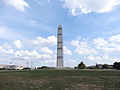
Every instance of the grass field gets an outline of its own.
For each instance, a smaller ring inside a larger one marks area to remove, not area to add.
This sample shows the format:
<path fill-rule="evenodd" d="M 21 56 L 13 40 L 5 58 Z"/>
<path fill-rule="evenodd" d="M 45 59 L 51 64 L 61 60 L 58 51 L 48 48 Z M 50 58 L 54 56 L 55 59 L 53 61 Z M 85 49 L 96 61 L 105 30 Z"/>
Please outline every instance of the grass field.
<path fill-rule="evenodd" d="M 43 70 L 25 71 L 0 71 L 0 90 L 120 90 L 120 71 L 104 71 L 86 70 L 56 70 L 56 69 L 51 70 L 53 69 L 49 70 Z"/>

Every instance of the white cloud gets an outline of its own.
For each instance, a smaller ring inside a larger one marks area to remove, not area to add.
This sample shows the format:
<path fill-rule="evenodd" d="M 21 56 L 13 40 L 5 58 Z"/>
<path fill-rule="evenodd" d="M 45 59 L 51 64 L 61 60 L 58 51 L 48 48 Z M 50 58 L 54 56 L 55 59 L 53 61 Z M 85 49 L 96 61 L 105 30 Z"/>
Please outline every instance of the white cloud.
<path fill-rule="evenodd" d="M 20 40 L 16 40 L 15 42 L 14 40 L 14 46 L 15 44 L 16 48 L 22 48 L 22 44 L 23 45 L 21 41 Z"/>
<path fill-rule="evenodd" d="M 68 55 L 72 55 L 71 49 L 70 51 L 66 46 L 63 47 L 64 53 L 64 54 Z"/>
<path fill-rule="evenodd" d="M 33 39 L 33 44 L 38 45 L 42 45 L 45 46 L 43 45 L 49 46 L 53 46 L 57 44 L 57 38 L 54 36 L 50 36 L 46 38 L 38 37 L 34 40 Z"/>
<path fill-rule="evenodd" d="M 91 55 L 83 58 L 85 58 L 85 59 L 98 62 L 99 63 L 104 63 L 102 64 L 107 63 L 117 62 L 118 61 L 119 63 L 120 59 L 120 58 L 113 57 L 115 58 L 111 57 L 107 56 L 108 55 L 102 56 L 97 56 Z"/>
<path fill-rule="evenodd" d="M 94 43 L 96 48 L 99 49 L 101 49 L 107 46 L 108 46 L 109 42 L 108 44 L 108 41 L 103 38 L 99 38 L 101 37 L 94 39 L 93 38 L 93 43 Z"/>
<path fill-rule="evenodd" d="M 50 64 L 51 63 L 55 64 L 56 62 L 56 60 L 46 60 L 42 63 L 46 64 Z"/>
<path fill-rule="evenodd" d="M 115 35 L 110 37 L 107 39 L 103 39 L 105 38 L 99 37 L 94 39 L 90 42 L 89 42 L 86 40 L 82 41 L 78 40 L 73 40 L 71 41 L 71 45 L 75 47 L 76 48 L 75 51 L 76 52 L 79 54 L 84 55 L 88 55 L 92 54 L 97 55 L 102 55 L 100 54 L 104 55 L 105 53 L 109 54 L 113 54 L 113 53 L 117 55 L 118 55 L 118 54 L 120 51 L 120 38 L 119 40 L 120 36 L 120 35 Z"/>
<path fill-rule="evenodd" d="M 10 44 L 4 44 L 2 47 L 5 49 L 11 49 L 12 47 L 12 45 Z"/>
<path fill-rule="evenodd" d="M 109 12 L 113 10 L 116 6 L 120 4 L 120 0 L 64 0 L 65 3 L 64 6 L 69 9 L 69 10 L 73 16 L 76 16 L 80 14 L 80 13 L 84 13 L 85 14 L 93 12 L 100 13 Z"/>
<path fill-rule="evenodd" d="M 69 63 L 77 63 L 77 61 L 75 60 L 65 60 Z"/>
<path fill-rule="evenodd" d="M 76 49 L 76 52 L 79 54 L 85 55 L 86 54 L 96 54 L 96 50 L 83 47 L 80 47 Z"/>
<path fill-rule="evenodd" d="M 78 47 L 79 45 L 79 41 L 75 40 L 72 40 L 71 43 L 72 46 L 74 46 Z"/>
<path fill-rule="evenodd" d="M 79 54 L 84 54 L 82 55 L 87 54 L 93 54 L 97 53 L 95 49 L 91 48 L 86 41 L 82 42 L 80 42 L 77 40 L 72 40 L 71 42 L 71 46 L 72 45 L 76 47 L 75 51 Z"/>
<path fill-rule="evenodd" d="M 120 36 L 118 35 L 114 35 L 116 36 L 111 36 L 110 38 L 106 40 L 103 38 L 99 38 L 93 39 L 93 42 L 95 46 L 94 48 L 99 49 L 97 50 L 101 50 L 107 53 L 110 53 L 115 52 L 113 53 L 118 52 L 120 52 L 120 46 L 118 42 L 119 42 L 119 40 Z"/>
<path fill-rule="evenodd" d="M 50 0 L 33 0 L 40 5 L 42 5 L 44 3 L 50 3 L 52 1 Z"/>
<path fill-rule="evenodd" d="M 31 51 L 25 50 L 26 51 L 22 50 L 17 51 L 15 53 L 15 57 L 20 57 L 30 59 L 50 59 L 52 57 L 50 55 L 46 54 L 40 54 L 36 51 L 35 50 Z"/>
<path fill-rule="evenodd" d="M 100 47 L 100 49 L 106 52 L 110 52 L 108 53 L 113 52 L 120 52 L 120 45 L 115 43 L 108 43 L 110 44 L 104 47 Z"/>
<path fill-rule="evenodd" d="M 0 38 L 5 39 L 11 40 L 12 39 L 16 39 L 22 37 L 22 35 L 14 30 L 5 26 L 0 26 Z"/>
<path fill-rule="evenodd" d="M 41 51 L 46 53 L 49 54 L 53 54 L 53 51 L 51 50 L 47 47 L 44 47 L 40 49 Z"/>
<path fill-rule="evenodd" d="M 0 50 L 3 49 L 2 45 L 1 47 L 0 45 Z"/>
<path fill-rule="evenodd" d="M 0 46 L 0 53 L 4 55 L 10 54 L 14 54 L 14 50 L 12 49 L 6 49 L 2 46 Z"/>
<path fill-rule="evenodd" d="M 55 64 L 56 58 L 56 52 L 51 51 L 54 50 L 54 45 L 56 48 L 57 38 L 54 36 L 49 36 L 45 38 L 41 37 L 37 37 L 36 39 L 23 39 L 14 41 L 14 44 L 12 43 L 5 44 L 1 46 L 0 47 L 0 53 L 2 57 L 6 57 L 6 56 L 10 57 L 21 58 L 25 59 L 26 61 L 29 60 L 42 60 L 43 63 L 41 65 L 46 65 L 53 64 L 51 65 Z M 88 60 L 92 60 L 93 62 L 95 61 L 99 63 L 112 63 L 116 61 L 119 61 L 120 59 L 118 58 L 114 58 L 115 56 L 117 57 L 119 55 L 120 49 L 120 44 L 115 38 L 115 41 L 113 37 L 118 36 L 116 35 L 111 37 L 107 39 L 101 38 L 103 37 L 96 38 L 90 41 L 89 41 L 85 39 L 83 40 L 82 38 L 74 40 L 71 41 L 71 45 L 74 46 L 75 50 L 74 48 L 75 53 L 79 54 L 82 56 L 79 58 L 84 57 Z M 64 54 L 71 55 L 73 51 L 71 51 L 71 48 L 73 49 L 73 47 L 72 47 L 68 49 L 68 47 L 66 46 L 63 47 L 64 51 Z M 69 59 L 67 56 L 68 61 L 65 61 L 65 64 L 69 63 L 70 65 L 68 66 L 73 66 L 77 64 L 76 60 L 69 60 Z M 110 57 L 104 55 L 106 55 L 112 56 Z M 16 46 L 17 48 L 14 47 Z M 24 48 L 23 46 L 24 44 Z M 23 60 L 22 62 L 24 62 Z M 118 42 L 115 42 L 116 41 Z"/>
<path fill-rule="evenodd" d="M 120 35 L 114 35 L 116 36 L 111 36 L 109 39 L 109 41 L 114 42 L 120 42 Z"/>
<path fill-rule="evenodd" d="M 6 54 L 14 54 L 14 50 L 12 49 L 8 49 L 10 50 L 4 50 L 2 51 Z"/>
<path fill-rule="evenodd" d="M 29 4 L 24 0 L 2 0 L 2 2 L 3 2 L 7 5 L 11 6 L 20 11 L 25 11 L 25 8 L 29 7 Z"/>
<path fill-rule="evenodd" d="M 77 65 L 78 64 L 77 60 L 69 59 L 71 60 L 65 60 L 64 64 L 65 62 L 64 66 L 68 67 L 72 67 Z"/>

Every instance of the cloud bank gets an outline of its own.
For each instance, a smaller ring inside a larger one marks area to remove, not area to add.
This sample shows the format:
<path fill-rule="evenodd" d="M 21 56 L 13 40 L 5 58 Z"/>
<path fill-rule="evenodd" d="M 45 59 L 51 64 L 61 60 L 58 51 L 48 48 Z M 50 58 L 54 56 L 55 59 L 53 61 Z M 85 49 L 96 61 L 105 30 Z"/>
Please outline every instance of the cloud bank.
<path fill-rule="evenodd" d="M 68 8 L 70 12 L 73 16 L 76 16 L 82 13 L 86 14 L 89 13 L 93 12 L 100 13 L 111 12 L 116 6 L 120 4 L 120 0 L 64 0 L 65 4 L 64 3 L 64 7 Z"/>
<path fill-rule="evenodd" d="M 13 7 L 18 10 L 21 11 L 25 11 L 25 9 L 29 7 L 29 4 L 24 0 L 2 0 L 3 3 L 9 6 Z"/>

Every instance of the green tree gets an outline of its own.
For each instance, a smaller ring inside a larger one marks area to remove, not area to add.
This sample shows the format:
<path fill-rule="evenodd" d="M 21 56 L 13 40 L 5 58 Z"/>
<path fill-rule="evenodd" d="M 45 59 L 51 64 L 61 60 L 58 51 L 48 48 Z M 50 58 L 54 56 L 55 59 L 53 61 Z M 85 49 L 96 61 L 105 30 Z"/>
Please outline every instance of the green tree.
<path fill-rule="evenodd" d="M 108 69 L 108 65 L 107 64 L 103 64 L 105 65 L 102 65 L 103 70 L 104 69 Z"/>
<path fill-rule="evenodd" d="M 113 68 L 120 70 L 120 62 L 116 62 L 113 64 Z"/>
<path fill-rule="evenodd" d="M 86 66 L 82 61 L 79 65 L 78 63 L 78 69 L 85 69 L 86 67 Z"/>

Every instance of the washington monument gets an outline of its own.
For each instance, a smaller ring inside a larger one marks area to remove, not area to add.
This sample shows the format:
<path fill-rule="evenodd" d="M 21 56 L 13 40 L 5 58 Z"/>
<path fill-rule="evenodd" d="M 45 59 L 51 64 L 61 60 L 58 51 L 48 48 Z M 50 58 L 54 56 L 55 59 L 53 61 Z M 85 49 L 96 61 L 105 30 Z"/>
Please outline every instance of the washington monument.
<path fill-rule="evenodd" d="M 63 68 L 63 47 L 62 34 L 62 26 L 60 25 L 59 24 L 58 29 L 57 42 L 57 68 Z"/>

